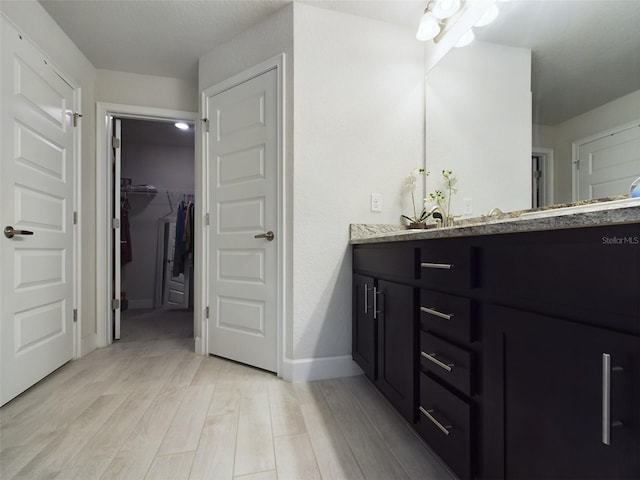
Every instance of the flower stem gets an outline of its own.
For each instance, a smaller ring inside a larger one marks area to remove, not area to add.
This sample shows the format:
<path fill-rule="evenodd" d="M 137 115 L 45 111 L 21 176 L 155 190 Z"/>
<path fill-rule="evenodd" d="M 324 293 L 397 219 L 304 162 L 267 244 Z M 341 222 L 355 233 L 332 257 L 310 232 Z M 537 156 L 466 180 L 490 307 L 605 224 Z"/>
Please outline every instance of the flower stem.
<path fill-rule="evenodd" d="M 414 215 L 414 220 L 418 219 L 417 218 L 416 210 L 415 205 L 414 193 L 412 190 L 411 194 L 412 198 L 412 203 Z"/>

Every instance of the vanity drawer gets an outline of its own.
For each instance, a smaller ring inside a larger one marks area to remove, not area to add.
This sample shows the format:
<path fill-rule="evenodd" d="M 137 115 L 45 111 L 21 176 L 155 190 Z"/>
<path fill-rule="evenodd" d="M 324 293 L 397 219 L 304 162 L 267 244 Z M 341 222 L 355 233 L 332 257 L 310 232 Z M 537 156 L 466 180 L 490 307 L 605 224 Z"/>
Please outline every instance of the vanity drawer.
<path fill-rule="evenodd" d="M 445 337 L 467 343 L 473 341 L 471 322 L 472 312 L 472 304 L 470 299 L 422 289 L 420 295 L 420 325 L 423 330 L 435 332 Z"/>
<path fill-rule="evenodd" d="M 471 406 L 441 386 L 422 372 L 420 378 L 420 402 L 418 422 L 416 426 L 419 433 L 437 454 L 439 454 L 452 470 L 463 479 L 471 478 Z"/>
<path fill-rule="evenodd" d="M 403 279 L 413 281 L 416 275 L 415 270 L 416 249 L 398 246 L 384 247 L 373 247 L 359 246 L 353 249 L 353 269 L 360 272 L 365 272 L 374 275 L 394 279 Z"/>
<path fill-rule="evenodd" d="M 468 396 L 473 395 L 472 378 L 472 353 L 466 350 L 453 345 L 426 332 L 422 331 L 420 334 L 420 364 L 423 371 L 429 372 Z"/>
<path fill-rule="evenodd" d="M 467 289 L 472 286 L 471 247 L 466 243 L 456 242 L 453 238 L 445 242 L 435 242 L 420 248 L 420 256 L 418 266 L 420 283 L 426 286 L 448 289 Z"/>

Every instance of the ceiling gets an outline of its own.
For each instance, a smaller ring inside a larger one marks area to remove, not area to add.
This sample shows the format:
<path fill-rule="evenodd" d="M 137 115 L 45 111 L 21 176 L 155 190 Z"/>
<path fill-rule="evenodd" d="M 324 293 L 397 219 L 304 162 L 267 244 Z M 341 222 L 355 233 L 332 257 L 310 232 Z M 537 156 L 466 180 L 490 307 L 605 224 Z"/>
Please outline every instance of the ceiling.
<path fill-rule="evenodd" d="M 534 102 L 534 122 L 551 125 L 640 88 L 640 0 L 513 0 L 499 3 L 501 14 L 492 26 L 476 30 L 477 39 L 532 49 Z M 87 57 L 96 68 L 196 80 L 199 57 L 244 31 L 294 0 L 38 0 L 47 11 Z M 302 3 L 415 28 L 427 1 L 413 0 L 295 0 Z"/>

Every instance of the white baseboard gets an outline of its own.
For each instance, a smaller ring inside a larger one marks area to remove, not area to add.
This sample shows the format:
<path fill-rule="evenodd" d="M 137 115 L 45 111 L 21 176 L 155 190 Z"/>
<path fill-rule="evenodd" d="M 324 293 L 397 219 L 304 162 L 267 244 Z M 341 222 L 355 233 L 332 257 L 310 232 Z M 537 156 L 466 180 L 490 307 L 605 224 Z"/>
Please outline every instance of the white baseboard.
<path fill-rule="evenodd" d="M 363 374 L 363 372 L 360 368 L 352 359 L 351 355 L 345 355 L 343 356 L 297 359 L 284 359 L 280 376 L 285 380 L 291 382 L 298 382 L 320 380 L 333 378 L 353 376 Z"/>
<path fill-rule="evenodd" d="M 95 333 L 81 339 L 80 348 L 80 358 L 86 355 L 97 348 L 97 336 Z"/>

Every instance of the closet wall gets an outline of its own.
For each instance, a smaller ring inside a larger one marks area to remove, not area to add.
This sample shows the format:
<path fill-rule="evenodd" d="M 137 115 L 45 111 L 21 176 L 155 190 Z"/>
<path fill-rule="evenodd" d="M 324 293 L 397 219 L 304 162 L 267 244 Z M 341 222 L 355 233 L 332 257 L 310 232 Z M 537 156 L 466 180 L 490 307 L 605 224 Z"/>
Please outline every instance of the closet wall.
<path fill-rule="evenodd" d="M 178 130 L 173 123 L 142 120 L 122 119 L 122 147 L 121 177 L 131 179 L 132 185 L 152 185 L 158 192 L 154 195 L 127 193 L 132 253 L 132 261 L 122 266 L 122 290 L 125 291 L 129 309 L 142 308 L 153 308 L 156 285 L 156 276 L 163 273 L 157 269 L 158 241 L 158 225 L 168 217 L 175 221 L 177 206 L 183 195 L 192 195 L 194 191 L 194 133 L 193 126 L 187 131 Z"/>

